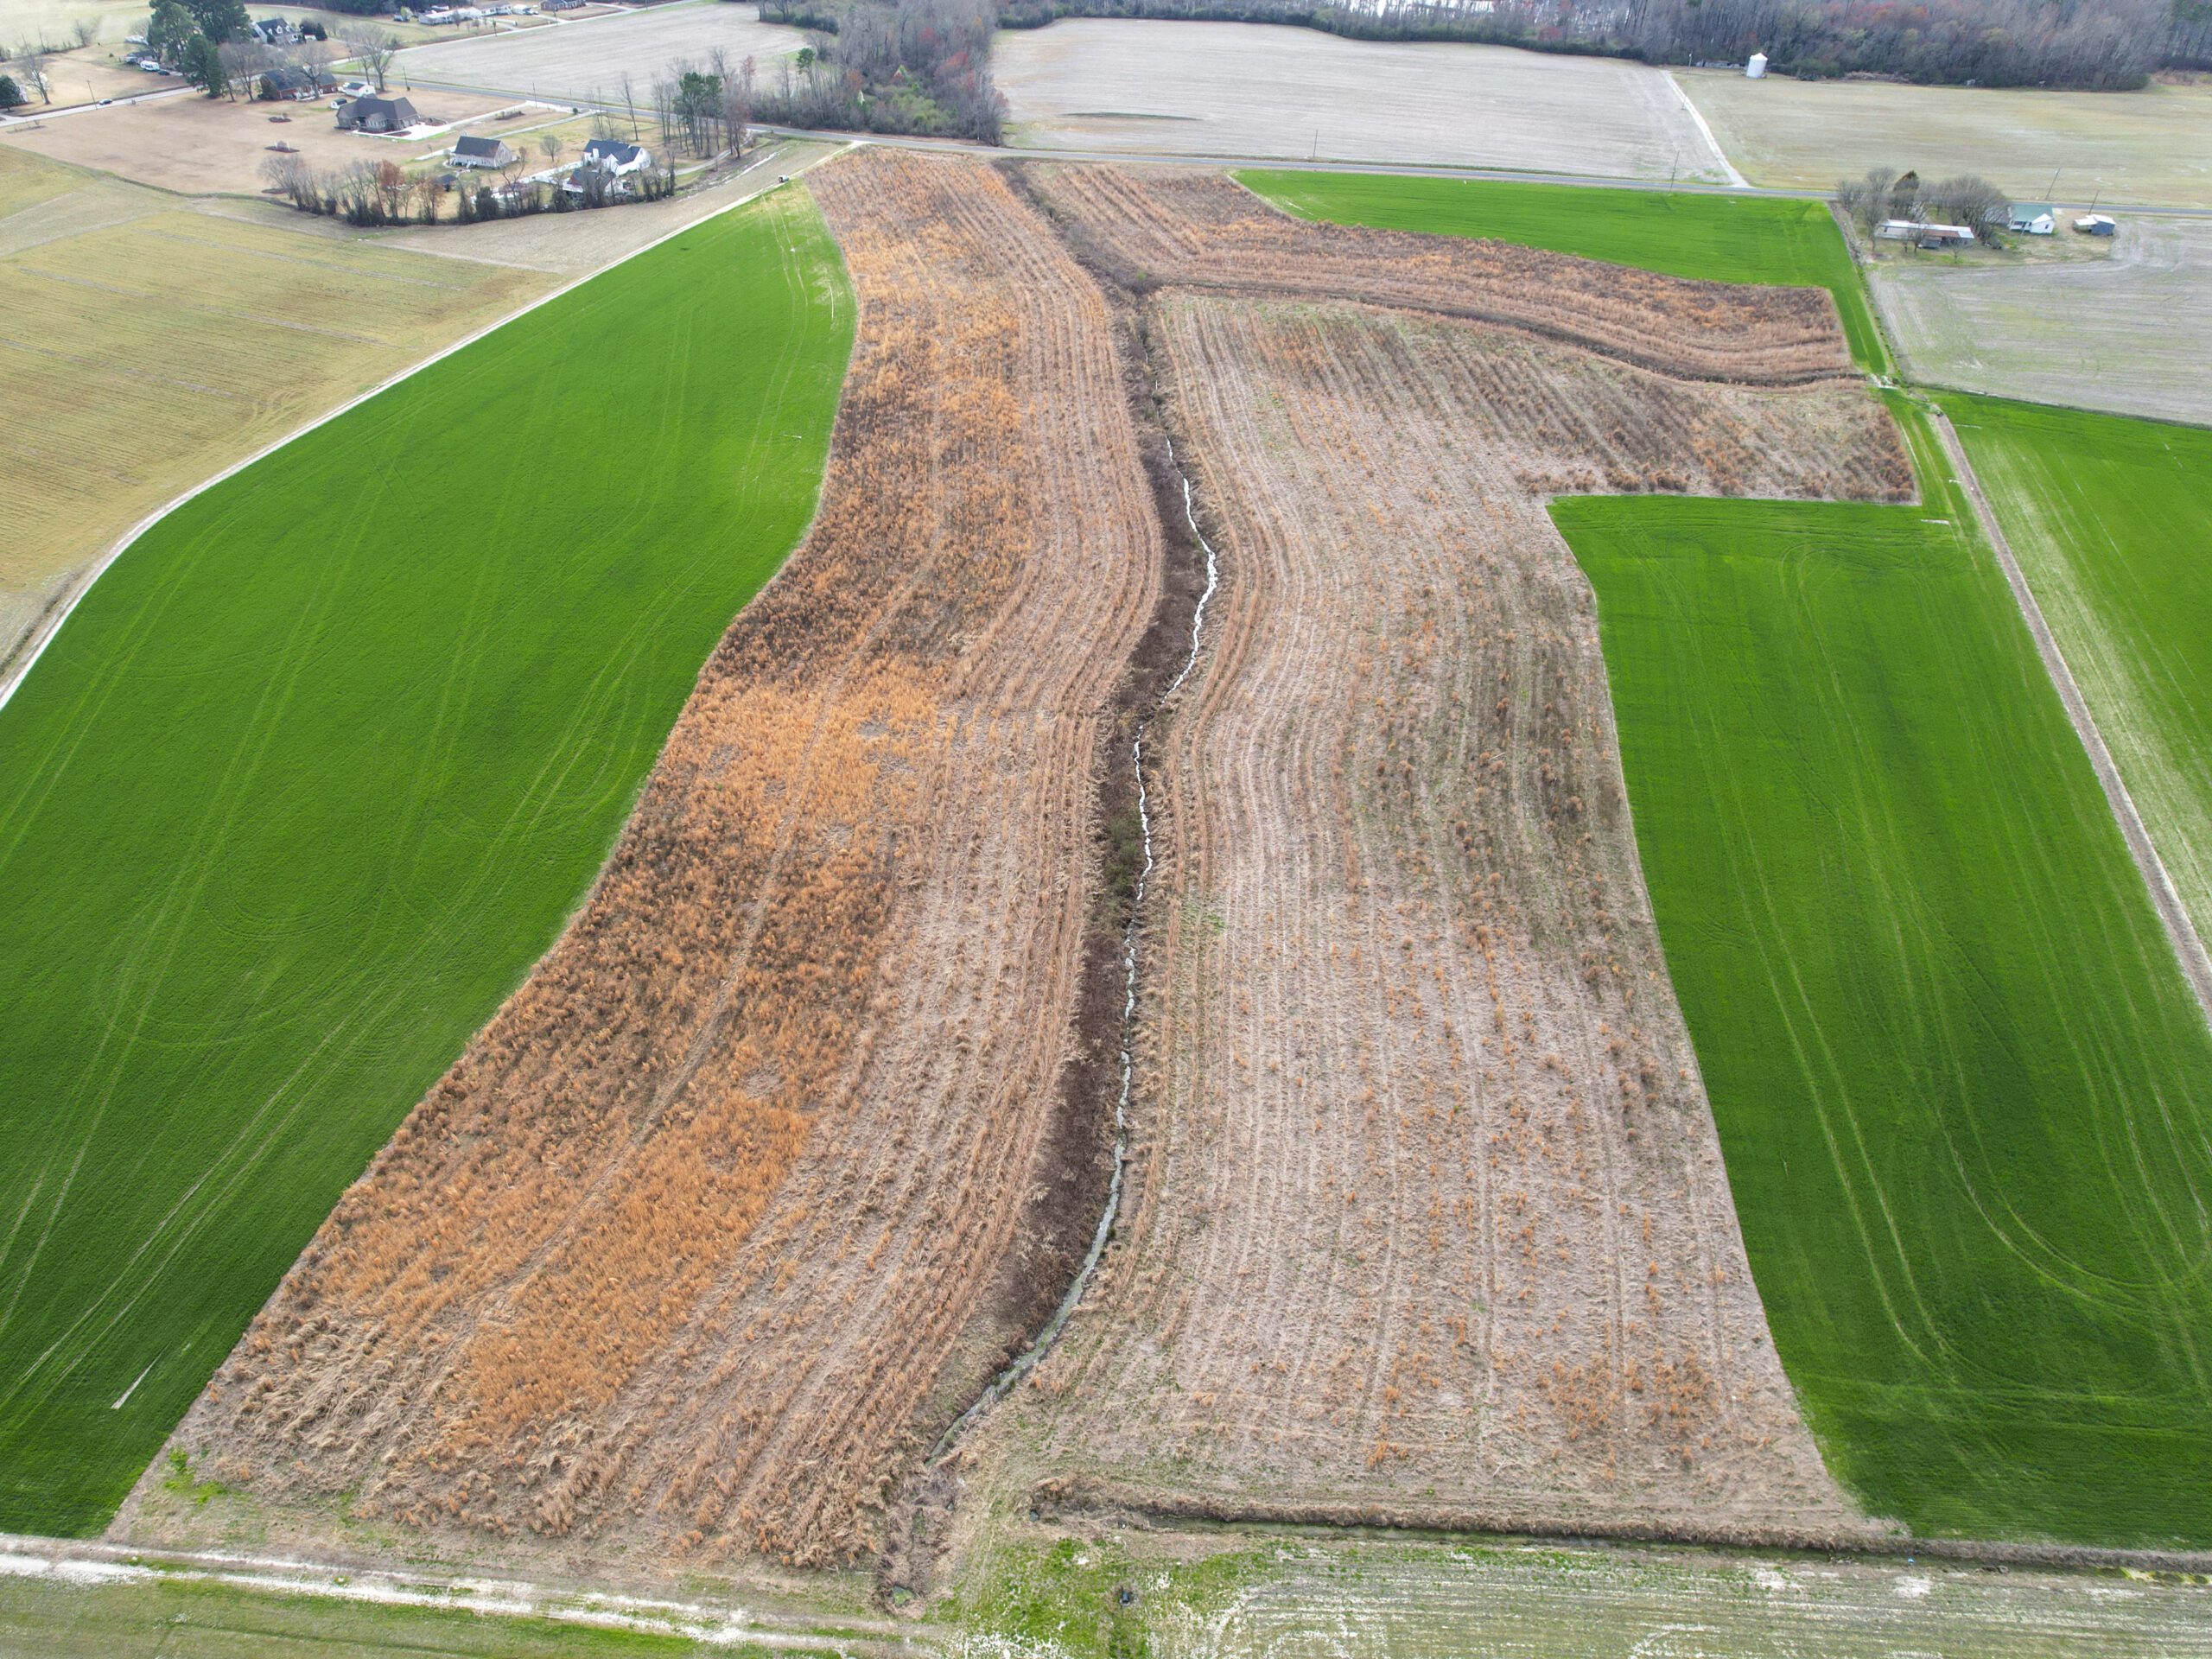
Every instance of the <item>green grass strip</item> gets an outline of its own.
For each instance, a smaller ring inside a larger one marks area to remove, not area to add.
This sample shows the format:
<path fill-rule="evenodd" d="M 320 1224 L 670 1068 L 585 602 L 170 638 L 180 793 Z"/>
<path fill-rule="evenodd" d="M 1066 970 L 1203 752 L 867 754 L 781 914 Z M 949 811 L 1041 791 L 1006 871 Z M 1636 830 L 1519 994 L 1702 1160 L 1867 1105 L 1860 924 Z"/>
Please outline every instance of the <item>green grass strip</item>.
<path fill-rule="evenodd" d="M 2212 937 L 2212 429 L 1948 393 L 1942 398 L 2106 741 L 2201 937 Z"/>
<path fill-rule="evenodd" d="M 1833 294 L 1854 359 L 1867 371 L 1889 374 L 1891 363 L 1857 269 L 1825 205 L 1804 200 L 1430 177 L 1249 169 L 1235 176 L 1287 212 L 1306 219 L 1404 231 L 1491 238 L 1689 278 L 1733 283 L 1825 287 Z"/>
<path fill-rule="evenodd" d="M 1593 583 L 1644 874 L 1719 1127 L 1738 1213 L 1777 1346 L 1834 1471 L 1872 1507 L 1925 1533 L 2048 1538 L 2111 1545 L 2212 1544 L 2212 1033 L 2186 988 L 2101 791 L 1994 563 L 1973 533 L 1920 416 L 1899 406 L 1929 498 L 1923 507 L 1609 497 L 1559 501 L 1553 514 Z"/>
<path fill-rule="evenodd" d="M 97 585 L 0 718 L 0 1529 L 65 1534 L 98 1530 L 346 1185 L 552 939 L 594 875 L 716 638 L 791 549 L 813 509 L 855 314 L 836 248 L 808 197 L 793 190 L 698 226 L 488 336 L 200 495 L 149 532 Z"/>

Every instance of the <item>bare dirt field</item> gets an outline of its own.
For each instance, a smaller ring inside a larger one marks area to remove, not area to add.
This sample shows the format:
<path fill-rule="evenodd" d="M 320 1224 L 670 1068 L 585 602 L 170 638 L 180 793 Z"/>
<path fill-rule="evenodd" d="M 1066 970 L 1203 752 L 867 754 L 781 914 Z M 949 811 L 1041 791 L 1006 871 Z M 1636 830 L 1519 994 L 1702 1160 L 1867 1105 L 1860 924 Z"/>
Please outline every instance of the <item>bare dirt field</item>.
<path fill-rule="evenodd" d="M 726 52 L 733 66 L 753 57 L 765 76 L 777 60 L 795 54 L 806 41 L 800 29 L 759 22 L 757 7 L 708 0 L 705 3 L 671 5 L 615 14 L 517 36 L 456 40 L 408 50 L 396 60 L 394 73 L 413 85 L 435 84 L 486 90 L 509 96 L 548 97 L 575 102 L 623 103 L 622 78 L 627 73 L 639 92 L 679 60 L 703 63 L 717 48 Z"/>
<path fill-rule="evenodd" d="M 2134 415 L 2212 424 L 2212 221 L 2134 215 L 2102 258 L 2053 260 L 2027 264 L 1897 259 L 1876 267 L 1871 286 L 1891 338 L 1913 378 L 1934 385 Z"/>
<path fill-rule="evenodd" d="M 1354 41 L 1302 29 L 1255 24 L 1071 18 L 1040 29 L 1001 31 L 994 47 L 995 76 L 1011 108 L 1010 143 L 1040 149 L 1114 150 L 1212 156 L 1452 164 L 1638 178 L 1727 181 L 1726 167 L 1665 74 L 1641 65 L 1484 46 Z"/>
<path fill-rule="evenodd" d="M 1096 1220 L 1106 1168 L 1098 1104 L 1071 1089 L 1102 868 L 1093 824 L 1117 688 L 1160 594 L 1164 555 L 1103 296 L 996 172 L 979 164 L 865 150 L 809 176 L 843 249 L 862 310 L 819 517 L 804 548 L 734 624 L 702 675 L 607 870 L 567 933 L 340 1204 L 173 1441 L 257 1502 L 504 1535 L 571 1535 L 677 1567 L 747 1551 L 817 1564 L 874 1550 L 890 1492 L 1063 1289 Z"/>
<path fill-rule="evenodd" d="M 316 169 L 341 169 L 360 162 L 408 162 L 450 149 L 456 135 L 451 130 L 416 140 L 340 131 L 327 103 L 229 102 L 192 94 L 99 110 L 5 130 L 4 142 L 45 156 L 175 192 L 260 194 L 268 185 L 260 170 L 274 143 L 289 143 Z M 465 131 L 496 131 L 505 125 L 481 119 L 512 104 L 478 94 L 427 92 L 409 94 L 425 121 Z"/>
<path fill-rule="evenodd" d="M 36 619 L 79 571 L 143 514 L 289 429 L 544 290 L 551 280 L 536 272 L 378 249 L 353 239 L 298 233 L 283 222 L 327 226 L 280 213 L 251 224 L 222 211 L 253 203 L 201 203 L 61 166 L 0 143 L 0 356 L 9 391 L 0 407 L 0 644 L 1 669 Z"/>
<path fill-rule="evenodd" d="M 1916 168 L 1925 179 L 1973 171 L 2018 197 L 2179 207 L 2212 207 L 2212 85 L 2157 85 L 2134 94 L 1922 86 L 1869 80 L 1811 82 L 1772 76 L 1755 81 L 1732 72 L 1682 70 L 1675 76 L 1707 120 L 1729 159 L 1754 185 L 1824 189 L 1873 165 Z"/>
<path fill-rule="evenodd" d="M 1160 817 L 1129 1205 L 1087 1307 L 989 1437 L 1055 1508 L 1123 1504 L 1172 1514 L 1560 1528 L 1652 1525 L 1816 1539 L 1868 1529 L 1825 1471 L 1773 1351 L 1741 1244 L 1715 1134 L 1647 906 L 1620 775 L 1591 592 L 1542 506 L 1553 493 L 1647 490 L 1895 499 L 1911 478 L 1888 416 L 1853 385 L 1763 390 L 1681 380 L 1571 346 L 1436 315 L 1166 287 L 1145 308 L 1180 451 L 1217 522 L 1224 581 L 1203 665 L 1172 712 L 1156 785 Z M 1082 226 L 1106 195 L 1080 169 L 1052 170 L 1045 191 Z M 1652 298 L 1690 359 L 1724 322 Z M 1201 213 L 1169 223 L 1173 241 L 1209 247 Z M 1282 288 L 1281 258 L 1249 266 Z M 1534 290 L 1578 309 L 1566 284 Z"/>
<path fill-rule="evenodd" d="M 1217 173 L 1180 169 L 1084 167 L 1044 169 L 1047 200 L 1077 242 L 1122 283 L 1141 290 L 1165 284 L 1319 298 L 1348 296 L 1522 329 L 1675 375 L 1774 385 L 1854 375 L 1834 305 L 1826 290 L 1688 281 L 1495 241 L 1421 235 L 1297 220 Z"/>

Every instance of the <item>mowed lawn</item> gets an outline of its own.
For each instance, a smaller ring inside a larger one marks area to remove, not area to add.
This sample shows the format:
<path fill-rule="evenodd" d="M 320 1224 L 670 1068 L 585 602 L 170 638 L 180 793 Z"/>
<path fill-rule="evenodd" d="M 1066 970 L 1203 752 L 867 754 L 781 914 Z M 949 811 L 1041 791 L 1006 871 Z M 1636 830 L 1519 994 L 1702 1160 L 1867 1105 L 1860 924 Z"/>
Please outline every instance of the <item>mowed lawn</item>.
<path fill-rule="evenodd" d="M 696 227 L 459 353 L 199 497 L 149 532 L 102 578 L 0 717 L 0 1529 L 77 1534 L 99 1529 L 342 1190 L 549 943 L 591 880 L 704 659 L 730 620 L 792 546 L 812 510 L 855 314 L 836 251 L 809 197 L 791 189 Z"/>
<path fill-rule="evenodd" d="M 2024 570 L 2201 937 L 2212 938 L 2212 429 L 1948 394 L 1942 398 Z"/>
<path fill-rule="evenodd" d="M 1928 499 L 1923 507 L 1648 499 L 1565 499 L 1553 512 L 1593 583 L 1642 858 L 1670 967 L 1716 1112 L 1739 1216 L 1778 1348 L 1834 1471 L 1872 1507 L 1926 1534 L 2050 1538 L 2118 1546 L 2212 1542 L 2212 1040 L 2021 619 L 1916 416 L 1908 424 Z"/>
<path fill-rule="evenodd" d="M 1429 177 L 1247 170 L 1235 176 L 1267 200 L 1302 218 L 1411 232 L 1491 238 L 1691 279 L 1827 288 L 1834 296 L 1855 361 L 1871 371 L 1888 372 L 1890 359 L 1850 254 L 1826 206 L 1817 201 Z"/>

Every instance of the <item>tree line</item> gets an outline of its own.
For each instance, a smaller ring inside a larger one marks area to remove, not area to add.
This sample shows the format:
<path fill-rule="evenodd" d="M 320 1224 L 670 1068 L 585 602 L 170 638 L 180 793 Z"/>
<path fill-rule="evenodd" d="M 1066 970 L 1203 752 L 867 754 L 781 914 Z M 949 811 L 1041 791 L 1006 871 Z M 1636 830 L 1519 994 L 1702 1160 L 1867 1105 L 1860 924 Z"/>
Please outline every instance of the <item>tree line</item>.
<path fill-rule="evenodd" d="M 1774 70 L 1810 79 L 1867 73 L 1929 83 L 2132 91 L 2158 68 L 2212 67 L 2212 0 L 1504 0 L 1479 5 L 1463 0 L 1380 0 L 1371 6 L 1297 0 L 1002 0 L 1000 22 L 1007 27 L 1036 27 L 1068 16 L 1283 22 L 1370 40 L 1452 41 L 1624 56 L 1659 63 L 1742 62 L 1754 51 L 1765 53 Z"/>

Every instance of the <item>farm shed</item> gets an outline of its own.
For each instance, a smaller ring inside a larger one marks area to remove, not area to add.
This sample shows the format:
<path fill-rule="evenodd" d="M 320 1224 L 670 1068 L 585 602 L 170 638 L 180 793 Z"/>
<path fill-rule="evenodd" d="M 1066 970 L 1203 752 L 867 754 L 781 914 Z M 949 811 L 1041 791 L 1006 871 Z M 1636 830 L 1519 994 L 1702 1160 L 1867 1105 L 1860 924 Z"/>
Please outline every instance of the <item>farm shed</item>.
<path fill-rule="evenodd" d="M 2116 232 L 2116 221 L 2106 215 L 2092 213 L 2074 220 L 2074 228 L 2079 233 L 2101 237 L 2113 237 Z"/>
<path fill-rule="evenodd" d="M 397 132 L 420 124 L 421 118 L 410 100 L 404 97 L 366 96 L 354 99 L 336 111 L 336 124 L 342 130 L 376 133 Z"/>
<path fill-rule="evenodd" d="M 2053 234 L 2056 227 L 2055 210 L 2050 203 L 2017 202 L 2011 205 L 2008 216 L 2009 228 L 2015 232 L 2042 236 Z"/>
<path fill-rule="evenodd" d="M 448 156 L 453 166 L 465 168 L 499 168 L 511 164 L 518 159 L 517 152 L 503 140 L 492 137 L 459 137 Z"/>
<path fill-rule="evenodd" d="M 1923 249 L 1940 249 L 1961 246 L 1976 241 L 1975 234 L 1969 226 L 1898 219 L 1883 221 L 1875 233 L 1879 239 L 1909 241 Z"/>

